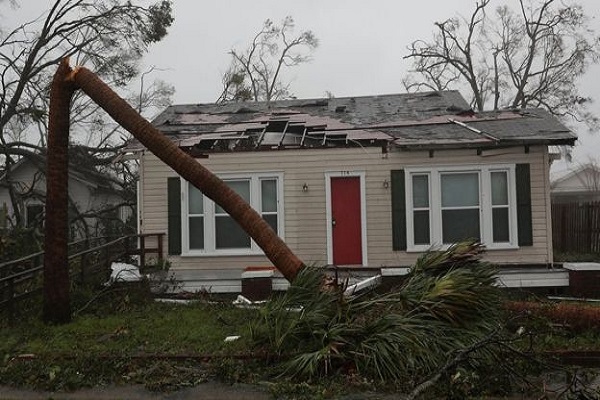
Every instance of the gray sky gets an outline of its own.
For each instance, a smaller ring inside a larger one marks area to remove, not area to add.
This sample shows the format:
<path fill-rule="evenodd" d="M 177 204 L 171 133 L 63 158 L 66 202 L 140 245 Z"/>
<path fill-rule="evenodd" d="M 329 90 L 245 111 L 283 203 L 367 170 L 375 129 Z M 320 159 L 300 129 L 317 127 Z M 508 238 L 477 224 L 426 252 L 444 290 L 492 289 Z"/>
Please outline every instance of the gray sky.
<path fill-rule="evenodd" d="M 164 75 L 170 76 L 177 89 L 175 102 L 213 102 L 221 91 L 221 74 L 229 64 L 228 50 L 232 48 L 245 48 L 267 17 L 278 22 L 287 15 L 293 16 L 296 22 L 296 31 L 312 30 L 320 40 L 320 45 L 314 53 L 312 62 L 294 69 L 288 76 L 292 81 L 292 90 L 298 98 L 321 97 L 329 90 L 336 96 L 364 95 L 402 92 L 401 77 L 408 63 L 402 60 L 407 45 L 414 39 L 428 35 L 432 31 L 433 21 L 445 19 L 460 9 L 469 10 L 474 0 L 421 0 L 418 5 L 406 6 L 404 2 L 395 0 L 367 2 L 363 0 L 261 0 L 249 2 L 242 0 L 229 0 L 210 2 L 199 2 L 195 0 L 175 0 L 175 23 L 166 39 L 155 46 L 147 60 L 160 67 L 171 68 L 172 72 Z"/>
<path fill-rule="evenodd" d="M 299 98 L 322 97 L 328 91 L 339 97 L 404 92 L 401 81 L 410 64 L 403 56 L 407 55 L 407 46 L 416 39 L 430 39 L 434 28 L 434 23 L 457 15 L 470 16 L 476 0 L 294 0 L 223 0 L 219 1 L 175 0 L 175 22 L 168 37 L 152 49 L 146 62 L 169 70 L 157 75 L 176 86 L 175 103 L 191 103 L 214 102 L 221 92 L 221 74 L 230 65 L 227 51 L 233 47 L 243 50 L 267 17 L 278 22 L 287 15 L 295 17 L 296 31 L 312 30 L 321 42 L 314 53 L 312 62 L 293 69 L 287 76 L 292 82 L 291 90 Z M 576 126 L 580 141 L 573 151 L 575 164 L 588 162 L 592 158 L 600 161 L 600 131 L 591 136 L 583 126 Z M 581 93 L 596 98 L 595 111 L 600 117 L 600 67 L 595 65 L 581 82 Z M 600 3 L 596 0 L 580 0 L 596 31 L 600 34 Z M 517 5 L 517 0 L 492 0 L 491 6 L 507 3 Z M 559 162 L 554 169 L 562 170 L 568 167 L 564 162 Z"/>
<path fill-rule="evenodd" d="M 278 22 L 288 15 L 294 16 L 297 31 L 312 30 L 321 43 L 314 53 L 312 62 L 293 69 L 286 77 L 292 82 L 291 91 L 299 98 L 324 97 L 326 90 L 337 96 L 369 95 L 404 92 L 401 80 L 410 63 L 402 58 L 407 54 L 406 48 L 415 39 L 430 39 L 436 22 L 460 14 L 468 17 L 475 6 L 475 0 L 268 0 L 220 0 L 216 1 L 174 0 L 175 21 L 166 39 L 150 48 L 146 63 L 166 70 L 152 75 L 175 85 L 174 103 L 195 103 L 214 102 L 221 92 L 221 75 L 229 64 L 228 50 L 234 47 L 240 49 L 245 47 L 267 18 Z M 600 163 L 600 131 L 591 137 L 583 128 L 577 128 L 581 143 L 573 150 L 577 163 L 584 163 L 594 156 Z M 596 98 L 595 111 L 600 115 L 600 66 L 594 66 L 581 82 L 582 94 Z M 600 34 L 600 3 L 596 0 L 579 0 L 589 17 L 596 32 Z M 14 17 L 33 8 L 40 10 L 40 3 L 51 4 L 51 0 L 21 0 L 22 10 L 14 12 Z M 517 0 L 492 0 L 491 7 L 506 3 L 517 5 Z M 12 17 L 5 14 L 0 23 L 3 24 Z"/>

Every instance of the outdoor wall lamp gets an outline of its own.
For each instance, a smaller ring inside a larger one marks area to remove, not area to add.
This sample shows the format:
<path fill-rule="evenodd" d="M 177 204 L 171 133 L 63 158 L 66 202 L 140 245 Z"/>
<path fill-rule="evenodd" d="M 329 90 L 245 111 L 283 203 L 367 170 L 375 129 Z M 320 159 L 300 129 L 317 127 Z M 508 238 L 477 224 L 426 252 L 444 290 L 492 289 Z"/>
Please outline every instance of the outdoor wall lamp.
<path fill-rule="evenodd" d="M 305 192 L 309 191 L 308 190 L 308 186 L 307 183 L 304 183 L 302 187 L 302 191 Z"/>
<path fill-rule="evenodd" d="M 389 182 L 386 178 L 383 182 L 383 187 L 384 189 L 388 189 L 389 187 Z"/>

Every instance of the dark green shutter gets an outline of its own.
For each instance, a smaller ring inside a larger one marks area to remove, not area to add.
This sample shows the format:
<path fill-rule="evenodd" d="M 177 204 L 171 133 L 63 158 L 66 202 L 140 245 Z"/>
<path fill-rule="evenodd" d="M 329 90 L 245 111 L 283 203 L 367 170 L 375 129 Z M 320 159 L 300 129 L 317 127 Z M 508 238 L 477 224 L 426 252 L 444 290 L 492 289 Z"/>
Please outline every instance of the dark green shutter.
<path fill-rule="evenodd" d="M 168 178 L 168 255 L 177 255 L 181 254 L 182 241 L 181 240 L 181 182 L 179 177 Z"/>
<path fill-rule="evenodd" d="M 393 170 L 391 173 L 391 184 L 392 194 L 391 198 L 392 204 L 392 230 L 393 250 L 406 250 L 407 246 L 406 223 L 405 185 L 405 177 L 404 170 Z"/>
<path fill-rule="evenodd" d="M 530 164 L 516 164 L 516 186 L 517 208 L 518 238 L 518 242 L 519 246 L 533 246 L 531 201 Z"/>

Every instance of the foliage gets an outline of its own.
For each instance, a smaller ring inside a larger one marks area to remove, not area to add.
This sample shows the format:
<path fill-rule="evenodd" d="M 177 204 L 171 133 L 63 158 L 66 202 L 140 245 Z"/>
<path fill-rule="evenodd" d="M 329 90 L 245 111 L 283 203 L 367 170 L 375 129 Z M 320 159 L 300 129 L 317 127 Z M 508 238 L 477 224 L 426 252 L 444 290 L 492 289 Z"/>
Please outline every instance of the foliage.
<path fill-rule="evenodd" d="M 293 379 L 279 378 L 277 381 L 269 383 L 268 388 L 273 398 L 278 399 L 312 400 L 333 399 L 343 398 L 346 399 L 379 399 L 384 398 L 380 395 L 375 395 L 376 390 L 381 393 L 385 391 L 382 386 L 371 383 L 362 384 L 358 382 L 349 382 L 343 378 L 330 377 L 329 379 L 317 382 L 312 382 L 300 381 Z M 391 396 L 388 398 L 397 398 L 397 396 Z"/>
<path fill-rule="evenodd" d="M 292 16 L 288 16 L 278 25 L 268 18 L 264 23 L 262 28 L 254 37 L 247 49 L 241 51 L 232 48 L 229 53 L 232 58 L 231 65 L 223 75 L 223 90 L 217 102 L 250 100 L 257 101 L 268 101 L 288 98 L 292 97 L 288 84 L 283 81 L 281 76 L 284 69 L 296 66 L 310 61 L 310 54 L 318 45 L 318 40 L 312 31 L 303 31 L 297 36 L 291 36 L 295 26 Z M 306 53 L 300 50 L 304 49 Z"/>
<path fill-rule="evenodd" d="M 494 285 L 494 268 L 478 260 L 482 248 L 477 243 L 460 243 L 444 251 L 427 252 L 417 261 L 405 283 L 391 293 L 359 295 L 354 297 L 344 296 L 344 287 L 334 287 L 324 291 L 322 271 L 312 268 L 302 270 L 285 294 L 269 303 L 260 313 L 260 318 L 252 327 L 253 338 L 257 344 L 290 359 L 282 372 L 287 375 L 309 378 L 357 373 L 361 376 L 386 381 L 414 382 L 431 374 L 447 361 L 448 355 L 475 344 L 496 329 L 499 321 L 498 306 L 500 297 Z M 480 350 L 480 356 L 485 356 L 485 350 Z"/>
<path fill-rule="evenodd" d="M 600 305 L 596 304 L 588 304 L 577 302 L 530 302 L 507 302 L 505 306 L 507 310 L 513 313 L 523 313 L 540 318 L 541 317 L 555 324 L 559 324 L 563 326 L 573 333 L 579 333 L 589 331 L 600 331 Z"/>
<path fill-rule="evenodd" d="M 76 63 L 89 66 L 122 90 L 139 75 L 139 63 L 148 46 L 162 39 L 173 20 L 170 0 L 160 0 L 153 4 L 137 1 L 113 0 L 103 1 L 55 0 L 46 6 L 40 5 L 40 18 L 8 25 L 5 21 L 0 28 L 0 153 L 0 160 L 10 182 L 10 167 L 24 157 L 36 161 L 45 154 L 47 142 L 48 93 L 52 75 L 58 62 L 65 57 L 74 58 Z M 71 129 L 78 134 L 72 142 L 74 149 L 72 154 L 76 166 L 86 166 L 111 186 L 122 183 L 114 177 L 128 177 L 122 189 L 131 191 L 134 187 L 135 167 L 126 163 L 112 163 L 123 144 L 122 133 L 92 101 L 78 94 L 72 104 Z M 16 184 L 8 186 L 14 215 L 11 223 L 17 226 L 24 225 L 22 202 L 26 194 Z M 146 98 L 169 97 L 173 89 L 163 84 L 158 88 L 153 85 L 134 97 L 147 108 L 148 104 L 158 104 Z M 87 210 L 76 210 L 75 216 L 81 222 L 94 216 L 79 214 Z M 26 181 L 30 193 L 39 192 L 38 188 Z M 93 210 L 99 214 L 106 214 L 109 210 Z M 87 158 L 84 162 L 79 158 L 84 152 Z"/>
<path fill-rule="evenodd" d="M 42 243 L 37 231 L 35 229 L 19 228 L 8 230 L 0 231 L 0 263 L 6 262 L 20 258 L 36 252 L 41 251 Z"/>
<path fill-rule="evenodd" d="M 171 264 L 168 259 L 152 258 L 146 262 L 144 267 L 139 269 L 140 273 L 143 274 L 143 281 L 148 284 L 151 292 L 155 295 L 161 295 L 178 292 L 182 286 L 182 282 L 177 279 L 175 272 L 170 272 Z"/>
<path fill-rule="evenodd" d="M 83 354 L 76 357 L 66 359 L 47 357 L 29 359 L 15 359 L 0 367 L 3 376 L 0 380 L 5 384 L 16 386 L 55 391 L 65 391 L 74 390 L 84 387 L 90 387 L 114 384 L 141 384 L 154 391 L 168 391 L 197 385 L 206 381 L 208 373 L 206 366 L 190 361 L 175 362 L 167 360 L 147 359 L 131 359 L 115 357 L 99 361 L 98 356 L 87 356 Z"/>
<path fill-rule="evenodd" d="M 506 5 L 498 6 L 493 13 L 488 11 L 491 0 L 479 1 L 469 18 L 457 17 L 436 23 L 436 30 L 432 40 L 415 40 L 408 48 L 410 54 L 404 57 L 413 61 L 413 71 L 404 81 L 406 88 L 412 90 L 427 88 L 431 90 L 464 89 L 471 95 L 472 105 L 477 110 L 510 108 L 543 107 L 558 116 L 569 116 L 594 126 L 599 122 L 587 109 L 591 99 L 579 95 L 578 80 L 600 56 L 600 43 L 580 5 L 574 2 L 520 0 L 516 11 Z"/>
<path fill-rule="evenodd" d="M 0 116 L 0 135 L 3 145 L 7 145 L 8 138 L 15 139 L 17 126 L 9 124 L 19 122 L 22 128 L 33 122 L 43 122 L 47 112 L 47 90 L 51 76 L 59 60 L 71 56 L 76 56 L 79 63 L 89 65 L 114 84 L 123 85 L 137 75 L 137 64 L 149 44 L 162 39 L 173 21 L 170 1 L 164 0 L 145 8 L 138 4 L 119 0 L 85 2 L 80 0 L 56 0 L 39 20 L 24 23 L 2 33 L 0 52 L 4 61 L 0 64 L 3 77 Z M 74 105 L 75 110 L 84 104 L 80 103 Z"/>
<path fill-rule="evenodd" d="M 0 328 L 0 384 L 49 390 L 71 390 L 83 387 L 116 384 L 141 384 L 152 390 L 172 390 L 198 384 L 212 378 L 229 384 L 262 382 L 276 398 L 320 399 L 333 398 L 345 393 L 358 398 L 397 398 L 398 392 L 415 383 L 403 379 L 384 382 L 364 376 L 365 371 L 349 367 L 340 370 L 346 374 L 333 374 L 318 380 L 300 380 L 296 377 L 272 377 L 280 371 L 279 363 L 295 351 L 290 344 L 286 354 L 280 355 L 265 353 L 265 348 L 253 349 L 248 319 L 264 318 L 264 310 L 236 309 L 213 295 L 205 302 L 182 305 L 155 303 L 147 294 L 147 288 L 125 285 L 99 298 L 75 317 L 72 324 L 60 326 L 47 326 L 34 319 L 20 321 L 19 326 Z M 511 321 L 509 340 L 500 345 L 493 343 L 495 356 L 492 363 L 484 363 L 479 352 L 450 370 L 432 389 L 432 394 L 440 398 L 465 398 L 490 394 L 506 396 L 513 390 L 523 394 L 540 393 L 542 385 L 531 378 L 546 366 L 530 356 L 532 351 L 575 348 L 598 349 L 599 340 L 597 330 L 575 336 L 540 321 L 532 320 L 532 315 L 517 311 L 510 314 Z M 96 293 L 77 290 L 73 298 L 75 307 L 88 301 Z M 397 357 L 397 362 L 403 362 L 412 346 L 406 346 Z M 510 374 L 519 374 L 525 378 L 523 386 L 516 385 Z M 232 335 L 242 335 L 238 341 L 224 343 L 223 338 Z M 439 357 L 444 362 L 455 357 L 456 351 Z M 380 311 L 367 309 L 363 319 L 377 319 L 368 313 Z M 526 333 L 514 334 L 521 325 Z M 372 300 L 371 296 L 360 297 L 365 301 Z M 394 301 L 399 296 L 385 297 Z M 522 318 L 514 320 L 515 312 Z M 431 330 L 431 334 L 439 334 L 438 330 Z M 395 395 L 384 395 L 389 391 Z"/>

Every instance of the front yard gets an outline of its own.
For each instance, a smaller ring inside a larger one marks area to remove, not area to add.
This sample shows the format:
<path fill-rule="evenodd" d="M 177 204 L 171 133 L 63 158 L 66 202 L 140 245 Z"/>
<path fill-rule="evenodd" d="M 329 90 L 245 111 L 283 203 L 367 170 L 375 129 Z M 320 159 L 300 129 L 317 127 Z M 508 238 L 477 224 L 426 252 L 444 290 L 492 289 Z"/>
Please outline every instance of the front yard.
<path fill-rule="evenodd" d="M 287 292 L 276 295 L 261 308 L 236 308 L 228 298 L 199 293 L 191 304 L 155 302 L 145 284 L 116 286 L 99 293 L 75 293 L 73 300 L 74 318 L 72 323 L 59 326 L 44 325 L 34 316 L 17 321 L 13 326 L 0 328 L 0 385 L 51 390 L 69 390 L 92 386 L 141 384 L 154 391 L 175 390 L 209 381 L 262 385 L 275 397 L 294 398 L 335 398 L 346 393 L 372 391 L 433 397 L 480 398 L 487 396 L 508 396 L 519 393 L 538 398 L 542 395 L 578 395 L 584 392 L 600 398 L 599 388 L 583 386 L 587 378 L 597 379 L 599 372 L 570 365 L 563 356 L 565 350 L 584 352 L 598 368 L 600 361 L 600 304 L 512 300 L 495 286 L 495 269 L 478 261 L 479 248 L 475 243 L 455 247 L 445 252 L 432 252 L 420 259 L 400 286 L 385 292 L 373 291 L 346 296 L 344 287 L 323 279 L 322 270 L 304 269 Z M 550 373 L 561 378 L 550 383 L 543 377 Z"/>
<path fill-rule="evenodd" d="M 328 387 L 331 396 L 349 391 L 365 390 L 394 391 L 394 384 L 384 385 L 350 375 L 322 382 L 314 381 L 310 384 L 294 384 L 291 380 L 275 378 L 274 361 L 267 358 L 264 353 L 255 351 L 251 342 L 248 322 L 257 316 L 257 310 L 235 308 L 229 299 L 214 302 L 198 301 L 187 305 L 134 300 L 135 296 L 122 294 L 108 298 L 89 308 L 87 313 L 77 316 L 72 324 L 60 326 L 46 326 L 34 319 L 25 320 L 16 326 L 0 330 L 0 385 L 49 390 L 73 390 L 78 388 L 107 385 L 140 384 L 157 391 L 174 390 L 214 380 L 230 383 L 242 383 L 273 382 L 267 386 L 273 394 L 295 393 L 296 398 L 311 398 Z M 573 333 L 563 324 L 547 324 L 548 318 L 530 318 L 523 339 L 518 345 L 521 350 L 600 350 L 600 330 L 594 327 Z M 542 314 L 532 311 L 531 303 L 511 303 L 512 313 L 521 314 L 524 309 L 532 316 Z M 237 340 L 225 342 L 228 336 L 242 336 Z M 585 306 L 589 309 L 599 311 L 600 307 Z"/>

